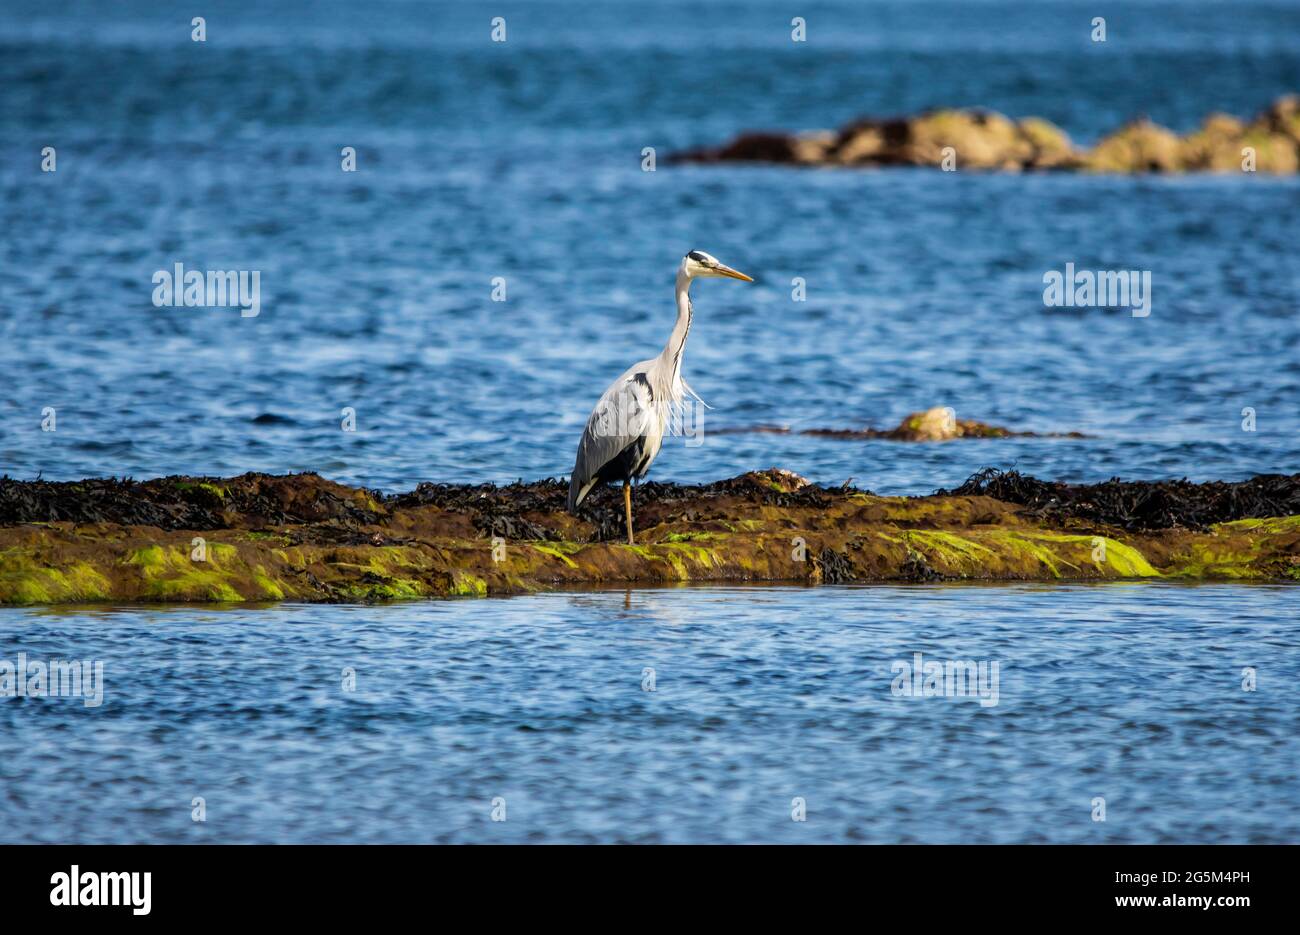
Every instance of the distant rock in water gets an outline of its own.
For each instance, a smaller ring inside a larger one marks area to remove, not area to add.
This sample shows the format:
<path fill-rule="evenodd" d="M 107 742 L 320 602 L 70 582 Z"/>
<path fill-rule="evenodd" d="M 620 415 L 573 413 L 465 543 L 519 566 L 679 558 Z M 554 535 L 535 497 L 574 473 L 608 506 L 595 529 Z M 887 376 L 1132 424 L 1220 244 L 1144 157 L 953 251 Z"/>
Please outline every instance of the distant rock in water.
<path fill-rule="evenodd" d="M 1003 427 L 991 425 L 974 420 L 957 419 L 954 410 L 948 407 L 934 407 L 928 410 L 911 413 L 903 418 L 895 428 L 884 430 L 868 428 L 851 430 L 821 429 L 806 430 L 803 434 L 843 438 L 876 438 L 899 441 L 921 442 L 926 441 L 943 441 L 966 437 L 990 438 L 1034 434 L 1016 432 Z"/>
<path fill-rule="evenodd" d="M 1300 171 L 1300 94 L 1281 97 L 1249 124 L 1224 114 L 1210 114 L 1198 130 L 1184 137 L 1141 117 L 1104 138 L 1089 150 L 1076 148 L 1061 128 L 1033 116 L 1016 121 L 993 111 L 944 109 L 909 117 L 859 119 L 838 130 L 800 133 L 749 132 L 720 147 L 708 147 L 675 154 L 670 161 L 704 163 L 727 162 L 758 162 L 808 166 L 922 166 L 993 171 L 1076 171 L 1110 173 L 1254 171 L 1287 175 Z"/>
<path fill-rule="evenodd" d="M 714 434 L 766 433 L 773 434 L 796 434 L 846 439 L 880 439 L 911 442 L 940 441 L 962 438 L 1046 437 L 1083 438 L 1088 437 L 1078 432 L 1042 434 L 1030 431 L 1017 431 L 969 419 L 957 419 L 953 410 L 948 407 L 934 407 L 927 410 L 909 414 L 893 429 L 862 428 L 858 429 L 837 429 L 823 428 L 807 429 L 794 433 L 788 427 L 768 425 L 744 427 L 731 427 L 713 430 Z"/>

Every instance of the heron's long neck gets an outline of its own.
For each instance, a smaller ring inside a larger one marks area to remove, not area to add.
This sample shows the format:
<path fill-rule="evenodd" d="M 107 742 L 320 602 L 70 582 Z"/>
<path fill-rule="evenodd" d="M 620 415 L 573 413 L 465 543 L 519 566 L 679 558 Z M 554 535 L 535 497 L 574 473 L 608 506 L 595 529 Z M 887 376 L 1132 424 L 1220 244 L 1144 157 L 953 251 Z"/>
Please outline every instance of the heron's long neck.
<path fill-rule="evenodd" d="M 679 272 L 676 282 L 677 319 L 668 341 L 661 355 L 663 361 L 671 377 L 671 384 L 675 385 L 679 379 L 682 355 L 692 322 L 693 310 L 689 294 L 691 278 Z"/>

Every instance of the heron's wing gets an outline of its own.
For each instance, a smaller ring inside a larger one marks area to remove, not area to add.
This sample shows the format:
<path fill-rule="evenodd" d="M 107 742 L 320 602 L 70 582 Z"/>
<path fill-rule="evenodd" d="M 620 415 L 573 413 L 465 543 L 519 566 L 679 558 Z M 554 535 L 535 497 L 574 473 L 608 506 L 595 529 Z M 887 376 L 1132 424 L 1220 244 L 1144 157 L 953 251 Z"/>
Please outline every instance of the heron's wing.
<path fill-rule="evenodd" d="M 597 483 L 600 470 L 618 457 L 629 447 L 654 434 L 661 422 L 662 401 L 657 400 L 648 371 L 653 362 L 645 362 L 630 369 L 606 389 L 589 418 L 580 441 L 571 480 L 568 502 L 570 510 L 575 509 Z"/>

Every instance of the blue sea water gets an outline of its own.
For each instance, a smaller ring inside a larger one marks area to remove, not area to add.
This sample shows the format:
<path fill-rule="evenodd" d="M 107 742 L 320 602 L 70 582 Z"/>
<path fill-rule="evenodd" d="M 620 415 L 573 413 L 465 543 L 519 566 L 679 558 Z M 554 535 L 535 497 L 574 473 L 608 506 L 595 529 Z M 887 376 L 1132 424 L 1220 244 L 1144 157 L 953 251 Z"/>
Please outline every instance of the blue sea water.
<path fill-rule="evenodd" d="M 935 106 L 980 106 L 1051 119 L 1085 145 L 1141 113 L 1182 132 L 1216 109 L 1245 117 L 1300 86 L 1300 6 L 1293 3 L 1136 2 L 1105 11 L 1081 2 L 676 2 L 221 2 L 191 13 L 151 2 L 0 3 L 0 472 L 20 478 L 306 470 L 391 491 L 426 481 L 503 481 L 565 475 L 589 408 L 613 376 L 661 348 L 672 322 L 672 273 L 686 249 L 706 249 L 759 281 L 700 283 L 684 374 L 709 404 L 702 445 L 668 444 L 651 477 L 702 482 L 776 464 L 825 483 L 853 482 L 883 493 L 929 493 L 989 464 L 1070 481 L 1181 476 L 1231 479 L 1300 469 L 1300 181 L 1260 176 L 1124 177 L 670 166 L 663 156 L 755 128 L 819 128 Z M 1294 592 L 1282 588 L 1123 586 L 610 592 L 401 607 L 0 611 L 0 660 L 38 651 L 107 661 L 109 700 L 94 710 L 55 700 L 0 703 L 5 840 L 1295 840 L 1296 706 L 1280 689 L 1296 676 Z M 797 428 L 881 426 L 933 405 L 1018 429 L 1092 436 L 913 445 L 769 435 L 709 435 L 710 428 L 772 422 Z M 889 662 L 917 650 L 1004 660 L 1000 706 L 889 696 Z M 1072 262 L 1079 268 L 1150 270 L 1152 314 L 1044 308 L 1042 275 Z M 174 265 L 260 271 L 261 311 L 154 307 L 153 276 Z M 210 822 L 189 822 L 190 797 L 207 795 Z M 1245 665 L 1260 666 L 1260 692 L 1239 691 Z M 494 796 L 508 800 L 508 822 L 484 820 Z M 359 670 L 355 695 L 336 688 L 342 666 Z M 789 822 L 791 797 L 807 797 L 809 822 Z M 1088 818 L 1093 795 L 1108 797 L 1108 822 Z M 808 42 L 790 42 L 791 16 L 806 18 Z M 643 666 L 660 672 L 656 694 L 639 690 Z M 1091 18 L 1105 14 L 1108 41 L 1090 42 Z M 356 148 L 358 172 L 340 171 L 342 148 Z M 191 42 L 191 16 L 202 14 L 208 41 Z M 506 18 L 506 42 L 491 42 L 492 16 Z M 57 150 L 57 172 L 40 171 L 45 146 Z M 793 278 L 806 280 L 807 302 L 790 301 Z M 339 430 L 344 407 L 355 410 L 357 432 Z"/>
<path fill-rule="evenodd" d="M 1142 112 L 1183 132 L 1216 108 L 1247 117 L 1300 84 L 1300 6 L 1294 4 L 1136 3 L 1110 14 L 1107 43 L 1092 43 L 1088 3 L 807 3 L 808 43 L 793 43 L 783 3 L 381 3 L 215 3 L 204 44 L 191 41 L 189 18 L 151 3 L 6 4 L 0 36 L 0 358 L 9 377 L 0 400 L 0 468 L 17 477 L 305 470 L 394 491 L 427 480 L 509 480 L 567 474 L 581 427 L 602 389 L 629 364 L 659 352 L 673 323 L 672 276 L 683 253 L 697 246 L 754 275 L 759 283 L 701 282 L 684 372 L 709 405 L 702 446 L 669 445 L 653 476 L 708 481 L 774 463 L 826 483 L 846 480 L 891 493 L 926 493 L 992 463 L 1064 480 L 1178 476 L 1212 479 L 1298 469 L 1300 448 L 1300 185 L 1296 178 L 1011 176 L 923 171 L 796 172 L 780 167 L 641 167 L 644 146 L 658 153 L 724 140 L 742 129 L 835 127 L 859 114 L 977 105 L 1052 119 L 1087 143 Z M 922 447 L 763 436 L 708 436 L 708 428 L 765 422 L 800 427 L 890 426 L 909 411 L 936 406 L 1019 429 L 1094 434 L 1086 443 L 1028 440 Z M 1072 262 L 1080 269 L 1151 270 L 1152 314 L 1044 308 L 1042 275 Z M 261 314 L 243 319 L 237 309 L 155 308 L 152 276 L 178 262 L 190 269 L 260 270 Z M 42 147 L 56 147 L 57 172 L 40 172 Z M 492 43 L 490 19 L 505 16 L 508 41 Z M 342 147 L 357 149 L 358 172 L 340 170 Z M 792 278 L 806 280 L 807 302 L 791 302 Z M 357 431 L 341 432 L 342 408 L 355 409 Z M 41 431 L 44 408 L 56 409 L 57 432 Z M 1256 432 L 1241 430 L 1244 407 L 1256 410 Z M 493 278 L 505 279 L 506 302 L 492 302 Z"/>
<path fill-rule="evenodd" d="M 5 841 L 694 842 L 1294 842 L 1300 833 L 1294 786 L 1300 762 L 1293 687 L 1300 675 L 1292 590 L 1282 587 L 1124 585 L 696 589 L 612 591 L 368 607 L 281 606 L 219 610 L 68 609 L 7 611 L 0 619 L 5 647 L 47 660 L 74 651 L 104 662 L 104 701 L 96 708 L 68 698 L 0 702 L 0 813 Z M 965 698 L 895 696 L 895 662 L 911 662 L 918 651 L 926 660 L 998 663 L 996 705 Z M 1257 691 L 1242 690 L 1245 667 L 1257 669 Z M 791 820 L 796 797 L 804 801 L 806 821 Z M 1105 799 L 1105 821 L 1094 821 L 1097 798 Z M 206 821 L 192 820 L 201 798 Z"/>

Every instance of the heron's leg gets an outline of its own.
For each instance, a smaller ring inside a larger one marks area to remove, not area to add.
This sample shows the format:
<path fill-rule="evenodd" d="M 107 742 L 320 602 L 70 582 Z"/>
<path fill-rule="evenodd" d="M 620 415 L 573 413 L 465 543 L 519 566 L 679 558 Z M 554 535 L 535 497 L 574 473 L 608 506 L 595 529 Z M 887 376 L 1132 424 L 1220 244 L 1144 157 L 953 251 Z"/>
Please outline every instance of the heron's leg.
<path fill-rule="evenodd" d="M 634 545 L 631 497 L 631 488 L 629 480 L 625 480 L 623 487 L 627 536 L 629 545 Z"/>

